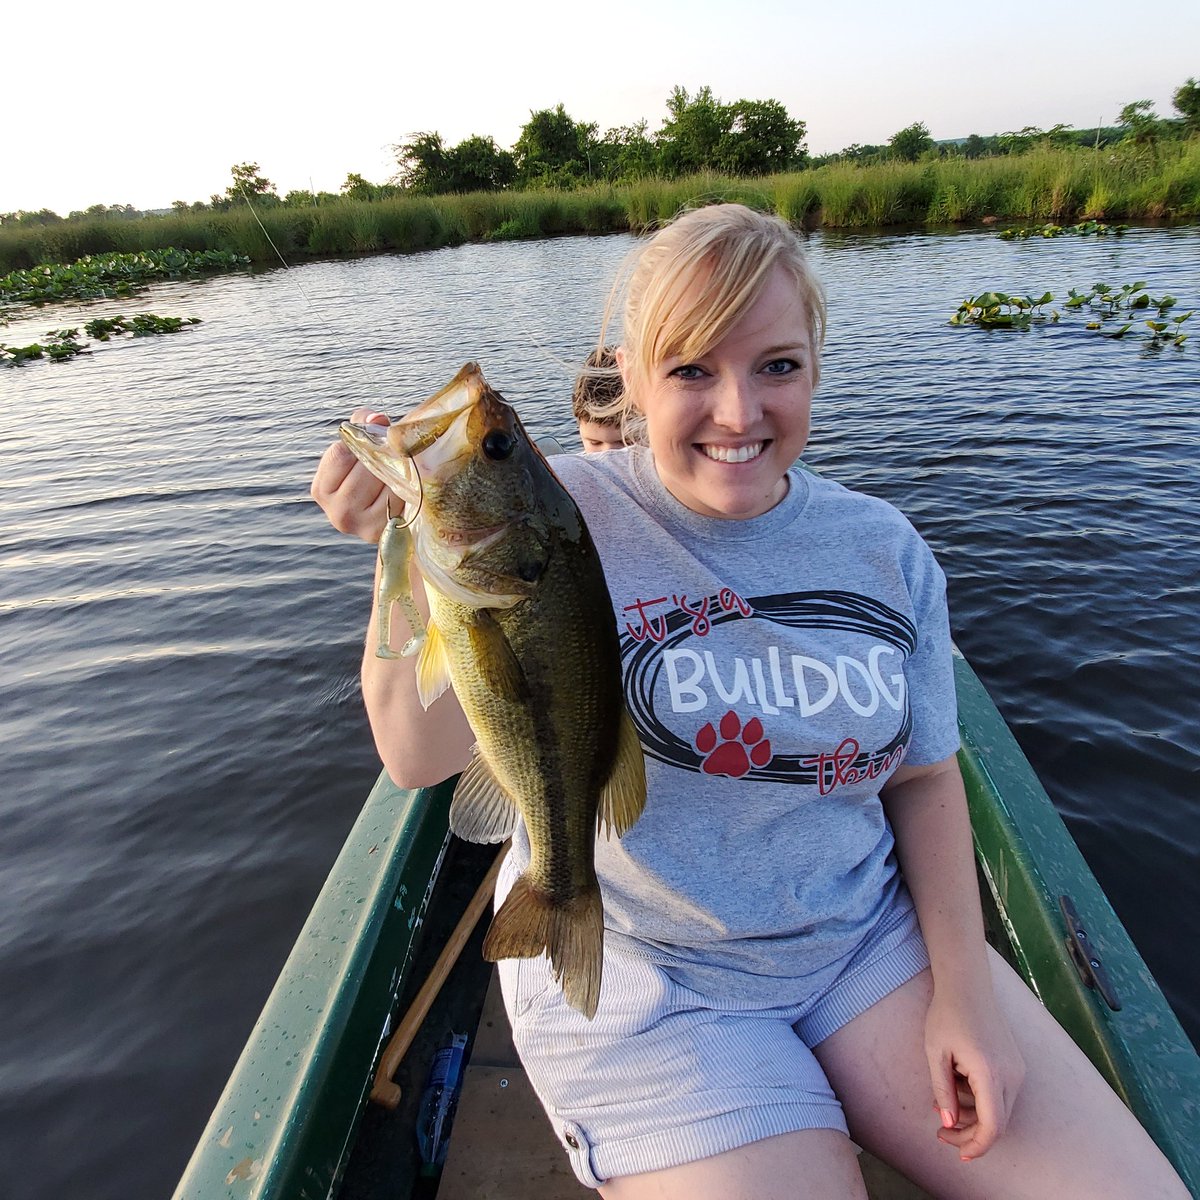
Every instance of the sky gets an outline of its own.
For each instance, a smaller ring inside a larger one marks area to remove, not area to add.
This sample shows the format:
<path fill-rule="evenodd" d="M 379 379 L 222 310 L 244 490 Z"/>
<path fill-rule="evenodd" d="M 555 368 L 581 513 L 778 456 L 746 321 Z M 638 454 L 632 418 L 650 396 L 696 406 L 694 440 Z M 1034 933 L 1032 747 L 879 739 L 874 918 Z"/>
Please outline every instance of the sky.
<path fill-rule="evenodd" d="M 417 132 L 438 131 L 449 145 L 478 133 L 510 149 L 532 111 L 562 104 L 576 121 L 595 122 L 601 131 L 645 119 L 651 132 L 660 127 L 674 85 L 693 93 L 707 84 L 721 101 L 775 99 L 806 126 L 809 153 L 829 153 L 851 144 L 882 144 L 899 129 L 922 120 L 937 140 L 1063 123 L 1078 129 L 1113 123 L 1125 103 L 1149 98 L 1160 116 L 1174 115 L 1171 93 L 1189 78 L 1200 78 L 1200 3 L 1190 0 L 1151 13 L 1123 0 L 1004 8 L 859 0 L 845 9 L 797 0 L 608 0 L 588 8 L 565 0 L 520 3 L 350 0 L 334 5 L 266 5 L 250 0 L 213 0 L 185 5 L 129 0 L 116 9 L 64 0 L 54 5 L 13 4 L 2 18 L 7 135 L 0 165 L 0 212 L 49 208 L 61 215 L 99 203 L 154 209 L 225 192 L 234 163 L 255 162 L 280 193 L 303 189 L 337 192 L 350 172 L 384 183 L 397 169 L 392 148 Z"/>

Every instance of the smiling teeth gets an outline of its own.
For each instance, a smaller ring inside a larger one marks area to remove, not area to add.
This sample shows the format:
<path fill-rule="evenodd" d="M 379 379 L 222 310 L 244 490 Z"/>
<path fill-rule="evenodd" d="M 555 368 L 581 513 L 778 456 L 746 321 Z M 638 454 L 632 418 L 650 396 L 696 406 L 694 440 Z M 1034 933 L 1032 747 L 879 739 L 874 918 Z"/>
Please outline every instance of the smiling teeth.
<path fill-rule="evenodd" d="M 736 448 L 706 445 L 702 446 L 703 453 L 714 461 L 730 463 L 743 463 L 758 457 L 762 452 L 764 443 L 760 442 Z"/>

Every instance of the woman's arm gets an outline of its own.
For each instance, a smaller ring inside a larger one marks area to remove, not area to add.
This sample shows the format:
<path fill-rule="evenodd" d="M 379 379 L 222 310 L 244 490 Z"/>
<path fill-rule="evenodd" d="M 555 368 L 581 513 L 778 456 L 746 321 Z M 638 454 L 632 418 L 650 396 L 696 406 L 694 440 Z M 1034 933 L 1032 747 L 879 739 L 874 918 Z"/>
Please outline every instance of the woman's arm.
<path fill-rule="evenodd" d="M 377 750 L 392 780 L 400 787 L 411 788 L 433 785 L 466 767 L 475 738 L 452 690 L 448 689 L 425 711 L 417 694 L 416 673 L 419 654 L 407 658 L 381 659 L 374 654 L 378 638 L 377 607 L 373 602 L 362 663 L 362 691 Z M 414 564 L 410 569 L 413 598 L 423 618 L 428 621 L 429 607 L 421 577 Z M 392 647 L 402 646 L 411 632 L 399 610 L 392 619 Z M 377 562 L 376 590 L 378 586 L 379 567 Z"/>
<path fill-rule="evenodd" d="M 966 796 L 955 756 L 928 766 L 900 767 L 881 795 L 895 837 L 898 860 L 913 898 L 931 962 L 934 990 L 926 1027 L 926 1051 L 929 1061 L 935 1106 L 942 1112 L 942 1140 L 958 1147 L 963 1159 L 975 1158 L 989 1149 L 1002 1134 L 1024 1075 L 1024 1064 L 995 998 L 984 934 Z"/>

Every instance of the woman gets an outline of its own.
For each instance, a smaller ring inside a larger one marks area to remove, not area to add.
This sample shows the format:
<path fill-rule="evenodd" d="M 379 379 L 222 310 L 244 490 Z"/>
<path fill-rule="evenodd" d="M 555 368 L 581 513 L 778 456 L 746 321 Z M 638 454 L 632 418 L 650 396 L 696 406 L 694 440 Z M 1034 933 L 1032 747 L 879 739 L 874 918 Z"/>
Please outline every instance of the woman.
<path fill-rule="evenodd" d="M 623 343 L 618 351 L 627 421 L 638 424 L 646 446 L 554 462 L 596 539 L 623 637 L 625 692 L 647 753 L 647 811 L 623 839 L 596 846 L 606 921 L 604 985 L 594 1022 L 566 1006 L 544 959 L 500 964 L 515 1043 L 579 1178 L 609 1200 L 866 1196 L 850 1136 L 936 1195 L 966 1197 L 1187 1197 L 1171 1166 L 1083 1056 L 984 940 L 965 799 L 955 757 L 958 745 L 943 574 L 913 528 L 891 506 L 790 468 L 806 445 L 824 325 L 824 301 L 796 238 L 782 221 L 730 204 L 685 213 L 646 244 L 626 285 Z M 399 785 L 429 785 L 464 767 L 473 738 L 451 695 L 424 712 L 416 700 L 411 660 L 387 661 L 364 656 L 363 691 L 383 762 Z M 381 489 L 334 447 L 319 467 L 312 493 L 338 528 L 372 538 L 382 521 Z M 528 860 L 520 830 L 501 880 L 501 894 Z"/>

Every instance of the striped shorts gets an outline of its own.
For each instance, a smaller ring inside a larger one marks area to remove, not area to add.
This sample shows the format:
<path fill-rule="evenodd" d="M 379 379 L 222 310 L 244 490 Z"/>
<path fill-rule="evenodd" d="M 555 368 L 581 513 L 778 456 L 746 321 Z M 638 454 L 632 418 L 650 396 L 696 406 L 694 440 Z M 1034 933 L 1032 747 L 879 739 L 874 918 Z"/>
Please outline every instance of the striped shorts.
<path fill-rule="evenodd" d="M 841 1107 L 810 1049 L 929 965 L 912 905 L 904 904 L 881 920 L 834 982 L 817 995 L 793 1005 L 748 1011 L 744 1004 L 732 1007 L 676 983 L 658 963 L 606 944 L 600 1009 L 591 1022 L 566 1004 L 545 958 L 503 960 L 498 967 L 517 1052 L 581 1183 L 596 1188 L 608 1178 L 662 1169 L 718 1154 L 773 1135 L 818 1127 L 848 1131 Z M 515 874 L 509 861 L 501 875 L 497 898 L 505 896 Z"/>

